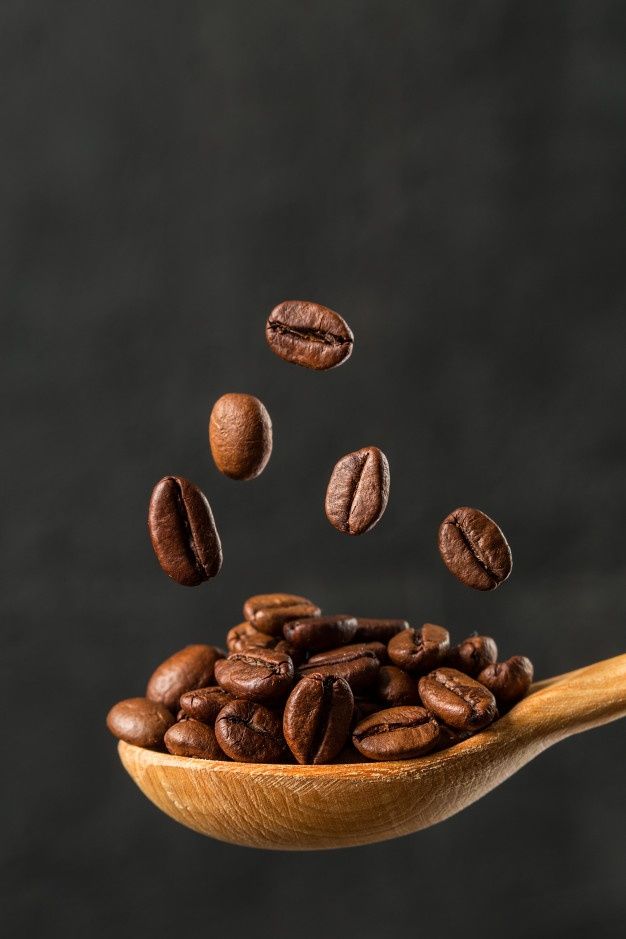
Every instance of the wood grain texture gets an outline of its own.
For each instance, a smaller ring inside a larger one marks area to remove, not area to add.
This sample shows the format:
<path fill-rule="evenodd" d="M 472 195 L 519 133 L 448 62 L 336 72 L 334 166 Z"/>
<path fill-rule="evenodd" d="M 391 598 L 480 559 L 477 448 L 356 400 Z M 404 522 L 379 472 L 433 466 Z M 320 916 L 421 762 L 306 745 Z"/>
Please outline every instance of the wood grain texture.
<path fill-rule="evenodd" d="M 249 764 L 182 758 L 119 743 L 119 752 L 123 765 L 146 796 L 168 815 L 191 829 L 227 842 L 259 848 L 305 850 L 352 846 L 385 840 L 424 829 L 455 814 L 490 791 L 547 748 L 568 736 L 626 716 L 626 654 L 538 684 L 511 712 L 482 733 L 445 751 L 411 761 L 313 766 Z"/>

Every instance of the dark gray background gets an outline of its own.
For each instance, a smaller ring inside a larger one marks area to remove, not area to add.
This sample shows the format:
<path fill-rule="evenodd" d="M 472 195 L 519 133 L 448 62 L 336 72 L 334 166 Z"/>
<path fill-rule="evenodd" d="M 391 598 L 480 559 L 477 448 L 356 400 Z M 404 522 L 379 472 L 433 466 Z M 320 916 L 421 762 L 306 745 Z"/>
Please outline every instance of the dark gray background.
<path fill-rule="evenodd" d="M 188 641 L 219 641 L 250 593 L 279 589 L 312 595 L 327 609 L 444 622 L 458 637 L 476 627 L 496 636 L 504 655 L 526 652 L 542 677 L 625 651 L 624 208 L 626 197 L 626 21 L 621 2 L 236 2 L 3 2 L 0 33 L 3 108 L 1 159 L 3 452 L 8 473 L 2 507 L 4 751 L 4 846 L 10 935 L 254 934 L 259 936 L 412 934 L 616 936 L 625 916 L 624 725 L 614 724 L 551 750 L 484 801 L 435 829 L 381 846 L 309 855 L 268 854 L 220 845 L 177 826 L 148 803 L 123 773 L 103 724 L 107 708 L 119 698 L 140 693 L 152 668 Z M 223 537 L 225 560 L 220 578 L 198 589 L 180 588 L 162 575 L 149 548 L 144 518 L 150 487 L 166 473 L 186 474 L 208 493 Z M 342 312 L 357 335 L 353 358 L 336 372 L 316 374 L 284 364 L 264 346 L 263 319 L 275 303 L 287 297 L 314 298 Z M 487 596 L 466 590 L 445 571 L 434 546 L 440 517 L 464 502 L 485 509 L 501 523 L 513 547 L 515 567 L 510 583 Z M 205 425 L 215 397 L 234 389 L 260 395 L 274 417 L 275 453 L 262 478 L 244 485 L 221 478 L 210 462 Z M 360 539 L 340 537 L 322 517 L 327 476 L 339 455 L 371 442 L 387 451 L 393 473 L 389 509 L 376 531 Z"/>

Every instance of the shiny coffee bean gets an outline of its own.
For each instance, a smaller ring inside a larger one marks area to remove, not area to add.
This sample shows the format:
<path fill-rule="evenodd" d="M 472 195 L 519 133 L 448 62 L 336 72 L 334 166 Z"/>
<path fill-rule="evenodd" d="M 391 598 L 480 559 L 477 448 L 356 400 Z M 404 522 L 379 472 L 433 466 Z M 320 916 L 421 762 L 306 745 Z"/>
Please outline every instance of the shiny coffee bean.
<path fill-rule="evenodd" d="M 188 691 L 209 686 L 213 681 L 215 663 L 223 657 L 222 651 L 211 645 L 190 645 L 175 653 L 157 667 L 149 680 L 145 697 L 163 704 L 173 712 L 177 711 L 181 695 Z"/>
<path fill-rule="evenodd" d="M 488 665 L 478 676 L 479 681 L 494 694 L 499 707 L 504 708 L 509 707 L 524 697 L 532 684 L 534 671 L 531 661 L 526 656 L 514 656 L 503 662 Z"/>
<path fill-rule="evenodd" d="M 388 644 L 388 654 L 392 663 L 398 667 L 412 673 L 424 673 L 430 671 L 442 662 L 449 648 L 450 637 L 446 629 L 438 625 L 426 623 L 419 629 L 410 628 L 400 632 L 391 639 Z"/>
<path fill-rule="evenodd" d="M 277 638 L 268 633 L 264 633 L 258 630 L 248 622 L 244 622 L 228 630 L 226 644 L 229 652 L 239 652 L 250 646 L 274 648 Z"/>
<path fill-rule="evenodd" d="M 354 699 L 348 683 L 343 679 L 314 673 L 303 678 L 297 683 L 286 702 L 283 718 L 283 733 L 289 747 L 298 762 L 302 764 L 318 764 L 331 762 L 344 746 L 348 738 L 353 711 Z"/>
<path fill-rule="evenodd" d="M 482 684 L 457 670 L 444 667 L 440 668 L 421 678 L 419 682 L 419 693 L 424 706 L 444 723 L 455 729 L 474 731 L 484 728 L 494 720 L 497 714 L 496 700 L 493 694 Z"/>
<path fill-rule="evenodd" d="M 310 617 L 294 620 L 284 624 L 283 631 L 284 638 L 295 647 L 305 649 L 312 652 L 327 650 L 347 643 L 351 641 L 356 630 L 356 618 L 344 615 L 320 617 Z"/>
<path fill-rule="evenodd" d="M 228 393 L 219 398 L 212 410 L 209 423 L 209 439 L 212 455 L 217 468 L 225 475 L 234 480 L 250 480 L 260 475 L 270 458 L 272 450 L 272 424 L 269 414 L 261 401 L 252 395 L 236 393 Z"/>
<path fill-rule="evenodd" d="M 406 705 L 420 705 L 421 701 L 419 696 L 417 680 L 405 671 L 395 666 L 382 666 L 379 671 L 376 682 L 371 691 L 384 706 L 391 707 Z"/>
<path fill-rule="evenodd" d="M 253 648 L 232 654 L 228 658 L 216 663 L 215 677 L 218 684 L 236 697 L 268 702 L 278 702 L 286 697 L 293 683 L 294 675 L 294 667 L 291 658 L 283 653 L 270 649 Z"/>
<path fill-rule="evenodd" d="M 389 663 L 386 644 L 375 641 L 371 642 L 365 642 L 345 644 L 327 651 L 331 652 L 360 653 L 364 651 L 371 651 L 377 659 L 380 665 L 384 665 Z"/>
<path fill-rule="evenodd" d="M 209 724 L 213 724 L 218 713 L 225 705 L 233 700 L 233 696 L 218 685 L 201 688 L 184 693 L 180 698 L 181 713 L 185 716 Z M 179 715 L 178 720 L 182 719 Z"/>
<path fill-rule="evenodd" d="M 137 697 L 124 700 L 119 702 L 111 708 L 107 716 L 107 726 L 110 732 L 117 738 L 139 747 L 153 748 L 162 746 L 165 733 L 174 722 L 173 714 L 163 704 L 151 701 L 146 698 Z"/>
<path fill-rule="evenodd" d="M 175 724 L 169 728 L 165 735 L 164 742 L 167 749 L 170 753 L 178 756 L 214 760 L 224 760 L 225 757 L 217 742 L 213 728 L 195 719 L 189 718 Z"/>
<path fill-rule="evenodd" d="M 282 732 L 282 718 L 274 711 L 264 706 L 248 700 L 235 700 L 223 708 L 218 714 L 215 726 L 215 733 L 217 741 L 222 750 L 233 760 L 254 763 L 275 763 L 283 761 L 287 752 L 287 747 Z"/>
<path fill-rule="evenodd" d="M 439 734 L 439 724 L 423 707 L 405 706 L 389 708 L 370 715 L 358 724 L 353 731 L 352 740 L 356 749 L 369 759 L 382 761 L 411 759 L 429 752 L 437 745 Z"/>
<path fill-rule="evenodd" d="M 508 578 L 512 569 L 512 557 L 510 548 L 500 528 L 489 516 L 479 510 L 468 507 L 461 507 L 450 513 L 442 522 L 439 529 L 439 550 L 446 567 L 464 584 L 477 590 L 491 590 L 496 588 Z"/>
<path fill-rule="evenodd" d="M 325 503 L 325 509 L 328 520 L 338 531 L 351 535 L 360 535 L 372 529 L 381 518 L 386 508 L 389 494 L 390 480 L 389 468 L 387 459 L 380 449 L 374 446 L 369 446 L 346 455 L 339 460 L 333 470 L 327 488 Z"/>
<path fill-rule="evenodd" d="M 352 331 L 340 315 L 326 307 L 309 301 L 284 301 L 275 307 L 269 316 L 266 325 L 266 339 L 273 352 L 286 361 L 316 370 L 327 370 L 340 365 L 350 357 L 354 342 Z"/>
<path fill-rule="evenodd" d="M 445 665 L 461 671 L 475 678 L 487 666 L 497 661 L 498 650 L 495 642 L 491 637 L 474 635 L 469 637 L 458 645 L 450 649 L 445 658 Z"/>
<path fill-rule="evenodd" d="M 283 625 L 292 620 L 319 616 L 321 612 L 318 606 L 306 598 L 296 595 L 281 593 L 254 595 L 246 601 L 243 608 L 244 619 L 258 630 L 273 635 L 282 635 Z"/>
<path fill-rule="evenodd" d="M 387 644 L 393 636 L 409 627 L 408 621 L 400 619 L 380 619 L 357 617 L 357 630 L 354 639 L 357 642 L 363 642 L 378 641 Z"/>
<path fill-rule="evenodd" d="M 379 662 L 372 650 L 354 651 L 346 651 L 340 648 L 311 656 L 299 669 L 299 675 L 306 675 L 314 672 L 323 675 L 330 675 L 343 678 L 347 681 L 355 695 L 364 693 L 369 691 L 375 682 L 380 667 Z"/>
<path fill-rule="evenodd" d="M 222 548 L 210 506 L 204 494 L 195 485 L 181 477 L 169 476 L 164 478 L 154 487 L 149 504 L 148 525 L 153 549 L 164 572 L 177 583 L 189 586 L 197 585 L 217 575 L 222 565 Z"/>

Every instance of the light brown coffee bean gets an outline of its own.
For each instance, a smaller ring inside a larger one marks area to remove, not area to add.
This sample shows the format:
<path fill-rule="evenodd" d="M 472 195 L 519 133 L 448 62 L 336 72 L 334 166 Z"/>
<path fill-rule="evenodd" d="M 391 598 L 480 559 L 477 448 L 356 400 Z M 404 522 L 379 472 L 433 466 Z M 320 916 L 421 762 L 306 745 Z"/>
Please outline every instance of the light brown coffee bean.
<path fill-rule="evenodd" d="M 445 658 L 445 665 L 459 670 L 473 677 L 477 676 L 486 666 L 496 662 L 498 653 L 496 642 L 490 637 L 486 636 L 472 635 L 456 646 L 450 649 Z"/>
<path fill-rule="evenodd" d="M 246 621 L 230 629 L 227 634 L 227 648 L 230 653 L 242 651 L 246 648 L 252 646 L 261 647 L 274 648 L 277 638 L 267 633 L 263 633 Z"/>
<path fill-rule="evenodd" d="M 215 685 L 186 692 L 180 698 L 181 712 L 183 716 L 209 724 L 213 724 L 218 713 L 225 705 L 233 700 L 233 696 L 219 686 Z M 179 713 L 178 720 L 182 719 Z"/>
<path fill-rule="evenodd" d="M 381 518 L 387 505 L 390 485 L 389 465 L 386 456 L 378 447 L 368 446 L 346 455 L 339 460 L 332 472 L 326 492 L 325 509 L 328 520 L 338 531 L 351 535 L 360 535 L 372 529 Z"/>
<path fill-rule="evenodd" d="M 283 593 L 269 593 L 252 596 L 244 604 L 243 611 L 244 619 L 258 630 L 273 635 L 282 635 L 283 625 L 292 620 L 319 616 L 321 612 L 319 607 L 311 601 L 304 597 Z"/>
<path fill-rule="evenodd" d="M 215 662 L 224 657 L 222 651 L 211 645 L 195 644 L 186 647 L 175 653 L 158 666 L 150 678 L 145 697 L 163 704 L 173 712 L 177 711 L 181 695 L 188 691 L 208 686 L 213 682 Z"/>
<path fill-rule="evenodd" d="M 343 318 L 337 313 L 319 304 L 308 301 L 284 301 L 274 308 L 268 318 L 266 325 L 266 339 L 273 352 L 284 360 L 298 365 L 317 370 L 327 370 L 335 367 L 346 361 L 352 353 L 354 338 L 352 332 Z"/>
<path fill-rule="evenodd" d="M 276 650 L 259 648 L 251 648 L 231 655 L 227 658 L 215 664 L 215 677 L 219 685 L 238 698 L 249 698 L 260 702 L 275 703 L 285 698 L 289 693 L 294 677 L 294 666 L 290 657 Z"/>
<path fill-rule="evenodd" d="M 426 673 L 442 662 L 449 648 L 450 639 L 448 630 L 435 624 L 426 623 L 419 629 L 409 628 L 398 633 L 388 642 L 388 652 L 391 662 L 396 666 L 412 673 Z"/>
<path fill-rule="evenodd" d="M 481 511 L 470 507 L 461 507 L 450 513 L 442 522 L 439 529 L 439 549 L 442 559 L 449 570 L 465 585 L 480 590 L 492 590 L 496 588 L 508 578 L 512 569 L 512 557 L 510 548 L 500 528 L 491 518 Z"/>
<path fill-rule="evenodd" d="M 250 394 L 228 393 L 219 398 L 212 410 L 209 423 L 209 442 L 214 461 L 218 469 L 225 475 L 234 480 L 250 480 L 260 475 L 270 459 L 272 448 L 272 424 L 269 414 L 261 401 Z"/>
<path fill-rule="evenodd" d="M 424 708 L 406 706 L 389 708 L 370 715 L 358 724 L 353 731 L 352 740 L 356 749 L 369 759 L 384 761 L 416 758 L 434 749 L 439 739 L 439 724 Z"/>
<path fill-rule="evenodd" d="M 479 682 L 455 669 L 439 668 L 419 680 L 419 693 L 424 706 L 441 721 L 454 729 L 476 731 L 485 727 L 493 721 L 497 714 L 496 700 L 493 694 Z"/>
<path fill-rule="evenodd" d="M 112 707 L 107 716 L 107 726 L 109 730 L 115 737 L 133 745 L 146 748 L 156 748 L 162 745 L 165 733 L 174 722 L 173 714 L 163 704 L 151 701 L 146 698 L 136 697 L 121 701 Z"/>
<path fill-rule="evenodd" d="M 331 762 L 346 743 L 349 734 L 354 702 L 352 691 L 344 679 L 316 674 L 311 674 L 301 679 L 295 686 L 286 702 L 283 718 L 283 734 L 292 753 L 300 764 L 319 764 Z"/>
<path fill-rule="evenodd" d="M 478 680 L 494 694 L 500 708 L 510 707 L 526 695 L 533 680 L 534 669 L 531 661 L 526 656 L 514 656 L 503 662 L 489 665 L 478 675 Z"/>
<path fill-rule="evenodd" d="M 202 722 L 191 718 L 187 718 L 181 722 L 175 724 L 169 728 L 165 735 L 164 742 L 167 749 L 171 754 L 179 756 L 212 760 L 224 760 L 225 756 L 217 742 L 213 728 Z"/>

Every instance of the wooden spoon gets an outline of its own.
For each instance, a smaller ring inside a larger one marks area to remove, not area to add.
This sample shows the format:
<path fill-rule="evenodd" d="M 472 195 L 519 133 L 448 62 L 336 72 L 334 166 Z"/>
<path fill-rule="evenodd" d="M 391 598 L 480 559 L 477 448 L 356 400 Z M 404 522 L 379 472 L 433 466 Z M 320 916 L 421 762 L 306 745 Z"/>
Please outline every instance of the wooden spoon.
<path fill-rule="evenodd" d="M 255 764 L 183 758 L 119 743 L 121 762 L 145 795 L 168 815 L 189 828 L 227 842 L 259 848 L 304 850 L 343 847 L 381 841 L 414 832 L 446 819 L 482 797 L 547 748 L 569 736 L 626 716 L 626 654 L 534 685 L 529 696 L 487 730 L 447 750 L 410 761 L 312 766 Z"/>

